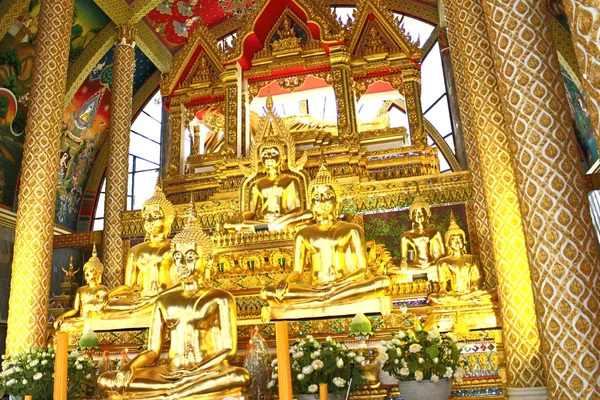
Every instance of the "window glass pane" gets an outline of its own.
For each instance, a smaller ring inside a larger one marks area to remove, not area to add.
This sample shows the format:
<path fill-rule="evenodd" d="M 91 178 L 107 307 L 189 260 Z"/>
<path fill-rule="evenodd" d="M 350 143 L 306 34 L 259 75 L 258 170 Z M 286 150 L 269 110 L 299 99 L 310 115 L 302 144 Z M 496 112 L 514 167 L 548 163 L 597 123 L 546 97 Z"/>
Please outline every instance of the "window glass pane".
<path fill-rule="evenodd" d="M 379 99 L 367 98 L 363 100 L 364 96 L 363 96 L 358 104 L 358 119 L 365 122 L 373 120 L 377 115 L 379 111 L 385 100 L 383 99 Z"/>
<path fill-rule="evenodd" d="M 440 162 L 440 172 L 443 172 L 450 171 L 450 168 L 449 164 L 444 156 L 440 151 L 438 154 Z"/>
<path fill-rule="evenodd" d="M 424 115 L 427 120 L 431 123 L 442 136 L 446 135 L 452 131 L 451 121 L 447 102 L 445 95 L 439 102 Z"/>
<path fill-rule="evenodd" d="M 134 175 L 133 173 L 129 173 L 128 176 L 128 190 L 127 194 L 128 196 L 132 196 L 133 192 L 132 187 L 133 187 L 134 179 Z"/>
<path fill-rule="evenodd" d="M 407 33 L 411 36 L 412 41 L 415 42 L 419 39 L 421 47 L 431 35 L 435 27 L 434 25 L 428 23 L 418 19 L 405 15 L 403 20 L 402 25 Z M 403 14 L 395 13 L 399 17 Z"/>
<path fill-rule="evenodd" d="M 102 193 L 106 191 L 106 180 L 104 177 L 102 180 L 101 189 L 100 187 L 100 192 L 102 192 Z"/>
<path fill-rule="evenodd" d="M 134 157 L 131 155 L 129 155 L 129 163 L 128 172 L 132 172 L 134 168 Z"/>
<path fill-rule="evenodd" d="M 102 218 L 98 219 L 94 219 L 93 221 L 92 228 L 93 231 L 98 231 L 103 230 L 104 224 L 104 219 Z"/>
<path fill-rule="evenodd" d="M 438 43 L 436 43 L 428 54 L 422 64 L 421 72 L 422 78 L 422 91 L 421 95 L 422 103 L 422 108 L 425 112 L 446 90 L 445 81 L 442 66 L 440 52 Z"/>
<path fill-rule="evenodd" d="M 453 135 L 451 135 L 444 139 L 454 154 L 455 152 L 456 154 L 455 147 L 454 139 Z"/>
<path fill-rule="evenodd" d="M 138 134 L 146 137 L 157 142 L 160 142 L 161 125 L 155 120 L 151 117 L 145 113 L 141 112 L 136 119 L 132 125 L 131 130 Z"/>
<path fill-rule="evenodd" d="M 105 202 L 105 194 L 101 192 L 98 196 L 98 198 L 94 215 L 94 218 L 101 218 L 104 216 Z"/>
<path fill-rule="evenodd" d="M 157 91 L 156 93 L 143 109 L 147 113 L 158 122 L 162 122 L 162 101 L 160 91 Z"/>
<path fill-rule="evenodd" d="M 160 145 L 142 137 L 136 134 L 132 134 L 130 140 L 130 154 L 141 157 L 147 160 L 158 163 L 160 162 Z"/>
<path fill-rule="evenodd" d="M 160 164 L 147 161 L 141 158 L 137 158 L 136 161 L 136 171 L 153 170 L 158 169 L 159 165 Z"/>
<path fill-rule="evenodd" d="M 184 157 L 186 157 L 190 155 L 191 153 L 191 139 L 190 135 L 191 133 L 189 129 L 187 127 L 184 132 L 185 139 L 184 142 Z"/>
<path fill-rule="evenodd" d="M 133 209 L 141 209 L 142 205 L 144 201 L 151 197 L 154 192 L 157 179 L 158 175 L 158 170 L 155 171 L 139 172 L 135 174 L 134 200 Z"/>

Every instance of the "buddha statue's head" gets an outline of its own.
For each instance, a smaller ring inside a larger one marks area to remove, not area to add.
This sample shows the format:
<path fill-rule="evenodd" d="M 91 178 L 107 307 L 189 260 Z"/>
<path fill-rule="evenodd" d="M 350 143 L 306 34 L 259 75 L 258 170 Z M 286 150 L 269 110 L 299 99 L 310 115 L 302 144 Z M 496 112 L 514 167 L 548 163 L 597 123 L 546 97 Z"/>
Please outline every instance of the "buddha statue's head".
<path fill-rule="evenodd" d="M 464 230 L 459 227 L 457 223 L 453 212 L 451 211 L 449 226 L 445 234 L 445 245 L 449 252 L 452 251 L 464 253 L 466 252 L 465 246 L 466 244 L 466 236 Z"/>
<path fill-rule="evenodd" d="M 416 226 L 423 226 L 427 224 L 431 216 L 431 212 L 429 204 L 423 199 L 419 190 L 417 186 L 417 190 L 412 203 L 409 208 L 409 217 L 413 223 L 413 228 Z"/>
<path fill-rule="evenodd" d="M 178 277 L 183 281 L 191 277 L 199 277 L 203 276 L 206 280 L 209 276 L 209 267 L 213 260 L 214 246 L 212 239 L 204 232 L 198 220 L 193 201 L 191 199 L 186 220 L 185 228 L 172 239 L 171 244 L 171 252 Z"/>
<path fill-rule="evenodd" d="M 283 142 L 273 139 L 269 139 L 262 144 L 259 148 L 258 154 L 260 157 L 263 167 L 267 170 L 276 169 L 280 171 L 285 159 L 285 146 Z"/>
<path fill-rule="evenodd" d="M 329 215 L 335 218 L 337 218 L 339 214 L 338 209 L 339 205 L 338 200 L 340 197 L 341 189 L 338 183 L 327 169 L 326 164 L 322 163 L 315 178 L 310 182 L 308 190 L 311 205 L 311 209 L 316 216 L 324 216 Z"/>
<path fill-rule="evenodd" d="M 147 238 L 158 237 L 165 239 L 171 232 L 171 226 L 175 216 L 175 209 L 173 205 L 166 197 L 160 186 L 160 181 L 157 183 L 155 191 L 153 195 L 143 203 L 141 212 L 144 223 L 144 228 Z"/>
<path fill-rule="evenodd" d="M 89 285 L 96 285 L 101 284 L 102 275 L 103 271 L 103 265 L 97 256 L 95 242 L 93 246 L 92 257 L 85 263 L 83 268 L 85 281 Z"/>

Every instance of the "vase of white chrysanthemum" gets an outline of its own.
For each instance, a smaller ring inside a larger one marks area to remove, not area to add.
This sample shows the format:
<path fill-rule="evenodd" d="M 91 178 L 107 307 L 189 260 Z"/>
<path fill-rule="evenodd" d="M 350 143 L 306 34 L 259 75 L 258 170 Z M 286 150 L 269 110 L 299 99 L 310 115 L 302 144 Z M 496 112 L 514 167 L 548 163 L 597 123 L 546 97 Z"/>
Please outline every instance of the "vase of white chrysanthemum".
<path fill-rule="evenodd" d="M 385 352 L 380 355 L 384 364 L 382 369 L 398 380 L 400 394 L 404 400 L 447 400 L 451 394 L 452 388 L 452 378 L 460 383 L 465 374 L 460 357 L 460 350 L 456 339 L 451 333 L 440 334 L 435 326 L 426 330 L 420 320 L 410 324 L 410 328 L 396 333 L 391 340 L 382 342 Z"/>
<path fill-rule="evenodd" d="M 293 393 L 297 395 L 299 400 L 303 399 L 310 400 L 319 399 L 319 384 L 327 384 L 330 395 L 328 399 L 333 400 L 344 398 L 348 390 L 348 385 L 354 388 L 364 382 L 359 367 L 365 359 L 361 352 L 349 349 L 342 343 L 335 342 L 329 336 L 322 343 L 310 335 L 298 340 L 290 347 L 290 351 Z M 274 360 L 272 365 L 273 369 L 271 380 L 267 386 L 271 391 L 278 392 L 278 369 L 277 360 Z M 308 397 L 300 397 L 304 394 Z"/>

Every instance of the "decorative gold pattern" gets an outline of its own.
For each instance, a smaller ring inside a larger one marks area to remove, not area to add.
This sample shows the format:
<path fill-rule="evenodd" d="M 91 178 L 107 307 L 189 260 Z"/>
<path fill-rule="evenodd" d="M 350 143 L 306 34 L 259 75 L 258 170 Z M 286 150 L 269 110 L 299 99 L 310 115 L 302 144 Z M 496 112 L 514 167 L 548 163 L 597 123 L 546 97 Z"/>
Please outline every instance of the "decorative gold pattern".
<path fill-rule="evenodd" d="M 9 28 L 13 25 L 16 19 L 23 13 L 28 12 L 28 8 L 29 0 L 3 0 L 0 4 L 0 37 L 2 37 L 7 33 Z"/>
<path fill-rule="evenodd" d="M 89 75 L 90 72 L 107 52 L 114 43 L 114 37 L 115 27 L 114 23 L 109 22 L 94 38 L 84 50 L 72 63 L 69 67 L 67 78 L 67 91 L 65 97 L 64 108 L 68 107 L 72 100 L 74 95 Z"/>
<path fill-rule="evenodd" d="M 564 122 L 570 120 L 564 88 L 545 3 L 519 0 L 503 1 L 482 1 L 492 45 L 496 70 L 500 72 L 500 89 L 507 122 L 515 145 L 512 154 L 531 268 L 531 277 L 536 300 L 536 310 L 541 331 L 543 361 L 547 372 L 548 398 L 600 398 L 600 390 L 596 381 L 600 366 L 597 361 L 600 357 L 598 323 L 598 310 L 600 297 L 596 289 L 600 283 L 600 262 L 589 210 L 586 186 L 580 166 L 576 138 L 571 125 Z M 507 26 L 513 33 L 509 38 L 504 34 Z"/>
<path fill-rule="evenodd" d="M 448 26 L 448 37 L 452 47 L 453 66 L 459 65 L 466 69 L 464 84 L 461 88 L 462 104 L 469 103 L 470 113 L 464 120 L 472 119 L 472 128 L 464 131 L 467 153 L 474 163 L 481 166 L 481 175 L 492 240 L 492 247 L 497 275 L 498 289 L 503 299 L 501 309 L 506 348 L 508 387 L 528 387 L 543 386 L 539 336 L 535 321 L 536 314 L 530 280 L 530 272 L 514 174 L 510 161 L 509 143 L 501 107 L 496 75 L 493 69 L 492 55 L 485 52 L 490 46 L 482 9 L 477 0 L 460 0 L 445 3 Z"/>
<path fill-rule="evenodd" d="M 9 304 L 8 328 L 6 344 L 7 353 L 14 354 L 29 348 L 46 345 L 46 330 L 48 314 L 54 214 L 60 138 L 60 130 L 68 61 L 69 43 L 74 5 L 72 0 L 42 1 L 39 19 L 39 29 L 36 41 L 35 69 L 30 97 L 27 127 L 28 134 L 25 138 L 19 196 Z"/>
<path fill-rule="evenodd" d="M 133 76 L 135 65 L 135 57 L 134 48 L 131 44 L 135 36 L 133 28 L 129 25 L 118 27 L 115 47 L 111 102 L 111 116 L 109 137 L 108 141 L 109 151 L 106 180 L 105 223 L 104 228 L 103 259 L 106 266 L 103 277 L 104 284 L 111 289 L 123 284 L 123 265 L 121 216 L 126 207 L 128 175 L 128 159 L 130 136 L 131 112 L 133 89 Z"/>
<path fill-rule="evenodd" d="M 170 140 L 170 145 L 171 145 L 168 163 L 167 175 L 170 179 L 179 176 L 181 169 L 181 152 L 183 124 L 183 113 L 185 113 L 185 106 L 171 106 L 169 116 Z"/>
<path fill-rule="evenodd" d="M 337 47 L 330 52 L 332 75 L 332 84 L 335 95 L 338 114 L 337 116 L 338 122 L 338 136 L 341 142 L 348 145 L 356 145 L 359 143 L 357 118 L 356 111 L 356 101 L 354 97 L 352 78 L 352 74 L 349 65 L 349 54 L 344 46 Z"/>
<path fill-rule="evenodd" d="M 237 146 L 238 98 L 238 85 L 235 64 L 230 66 L 222 75 L 222 79 L 225 85 L 225 142 L 221 152 L 224 157 L 229 159 L 233 159 L 237 152 Z"/>
<path fill-rule="evenodd" d="M 404 91 L 406 100 L 406 108 L 409 124 L 409 128 L 411 139 L 411 144 L 418 148 L 424 148 L 427 144 L 427 135 L 424 128 L 424 118 L 420 98 L 421 98 L 420 91 L 421 79 L 419 71 L 416 68 L 411 70 L 403 70 Z"/>
<path fill-rule="evenodd" d="M 598 40 L 600 33 L 600 5 L 596 2 L 577 0 L 564 0 L 564 6 L 571 30 L 571 39 L 575 48 L 579 69 L 582 75 L 583 88 L 588 106 L 592 123 L 592 130 L 596 139 L 597 144 L 600 143 L 600 118 L 599 114 L 600 106 L 600 50 Z"/>
<path fill-rule="evenodd" d="M 137 45 L 159 70 L 163 73 L 169 72 L 172 68 L 173 60 L 173 56 L 144 20 L 135 23 L 134 27 L 137 33 Z"/>

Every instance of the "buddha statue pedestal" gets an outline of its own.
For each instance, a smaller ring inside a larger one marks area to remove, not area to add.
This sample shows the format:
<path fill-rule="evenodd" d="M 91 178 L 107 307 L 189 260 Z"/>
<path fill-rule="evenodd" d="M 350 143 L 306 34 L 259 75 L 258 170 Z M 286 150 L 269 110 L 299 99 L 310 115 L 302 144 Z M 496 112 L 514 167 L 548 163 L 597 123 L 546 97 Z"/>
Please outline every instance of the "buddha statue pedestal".
<path fill-rule="evenodd" d="M 454 301 L 446 303 L 439 303 L 432 305 L 427 314 L 427 326 L 438 325 L 441 331 L 468 331 L 474 329 L 480 329 L 495 328 L 499 326 L 500 317 L 497 297 L 496 292 L 480 291 L 471 294 L 479 296 L 464 300 L 455 297 Z"/>
<path fill-rule="evenodd" d="M 264 323 L 268 323 L 272 321 L 298 320 L 349 316 L 353 316 L 358 313 L 369 314 L 380 314 L 384 316 L 389 315 L 392 309 L 392 304 L 391 297 L 387 296 L 372 298 L 341 304 L 326 304 L 322 306 L 312 307 L 297 305 L 292 306 L 283 304 L 280 306 L 267 306 L 262 308 L 261 312 L 261 316 Z"/>

